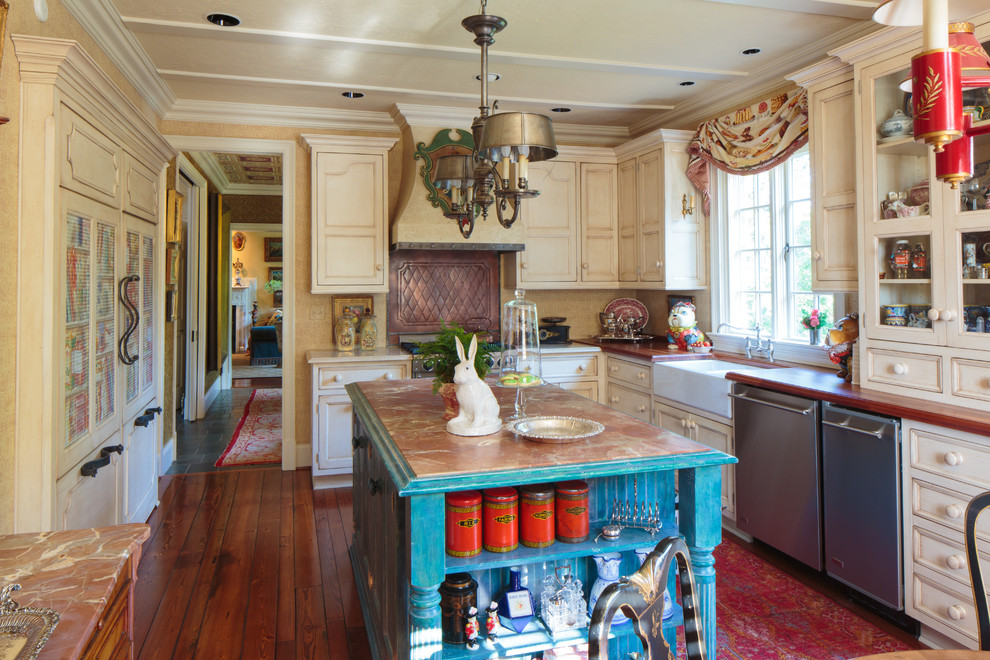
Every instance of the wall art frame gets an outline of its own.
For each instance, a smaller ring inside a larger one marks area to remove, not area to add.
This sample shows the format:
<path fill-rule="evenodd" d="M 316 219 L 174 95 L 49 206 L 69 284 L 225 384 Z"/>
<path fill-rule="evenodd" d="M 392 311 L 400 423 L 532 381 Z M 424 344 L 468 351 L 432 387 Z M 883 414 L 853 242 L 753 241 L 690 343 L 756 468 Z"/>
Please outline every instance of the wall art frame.
<path fill-rule="evenodd" d="M 445 215 L 451 211 L 451 201 L 449 190 L 439 189 L 433 184 L 433 175 L 435 171 L 437 161 L 441 156 L 450 155 L 472 155 L 474 148 L 474 142 L 472 134 L 468 131 L 461 129 L 442 129 L 434 137 L 429 146 L 424 142 L 418 142 L 413 157 L 417 160 L 423 160 L 423 164 L 420 169 L 420 173 L 427 191 L 427 198 L 435 208 L 440 208 Z"/>
<path fill-rule="evenodd" d="M 332 323 L 331 328 L 335 328 L 337 322 L 348 309 L 358 317 L 363 316 L 366 309 L 370 309 L 372 314 L 374 314 L 374 305 L 373 296 L 369 295 L 362 296 L 346 295 L 334 295 L 331 300 L 332 306 Z"/>
<path fill-rule="evenodd" d="M 283 267 L 268 267 L 268 281 L 283 281 Z"/>
<path fill-rule="evenodd" d="M 283 240 L 281 236 L 276 237 L 264 237 L 264 261 L 267 263 L 276 262 L 281 263 L 283 258 Z"/>
<path fill-rule="evenodd" d="M 184 198 L 183 195 L 174 189 L 167 190 L 166 205 L 166 242 L 173 243 L 179 243 L 182 239 L 182 211 Z"/>
<path fill-rule="evenodd" d="M 241 251 L 244 249 L 246 242 L 246 237 L 244 233 L 239 231 L 235 231 L 232 235 L 231 240 L 233 250 L 237 251 Z"/>

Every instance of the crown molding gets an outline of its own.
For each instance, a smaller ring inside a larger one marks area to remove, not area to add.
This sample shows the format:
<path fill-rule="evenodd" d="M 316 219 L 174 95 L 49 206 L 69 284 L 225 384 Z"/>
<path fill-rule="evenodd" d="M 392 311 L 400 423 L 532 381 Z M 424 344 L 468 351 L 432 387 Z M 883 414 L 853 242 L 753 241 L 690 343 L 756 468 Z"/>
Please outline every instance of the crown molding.
<path fill-rule="evenodd" d="M 391 132 L 395 130 L 395 123 L 389 115 L 382 112 L 360 111 L 343 111 L 326 109 L 208 101 L 180 100 L 163 116 L 163 120 L 174 121 L 260 125 L 340 130 L 355 130 L 377 132 Z"/>
<path fill-rule="evenodd" d="M 737 107 L 763 94 L 770 94 L 788 82 L 786 75 L 794 70 L 795 66 L 801 67 L 820 59 L 823 53 L 878 30 L 879 26 L 873 23 L 863 22 L 849 27 L 794 51 L 785 58 L 778 58 L 755 70 L 744 79 L 728 83 L 719 90 L 718 106 L 714 106 L 711 97 L 698 96 L 678 106 L 672 111 L 658 114 L 630 126 L 630 134 L 639 135 L 664 126 L 690 126 L 699 124 L 721 113 L 716 109 Z"/>
<path fill-rule="evenodd" d="M 87 109 L 108 125 L 127 135 L 132 149 L 142 148 L 148 160 L 166 162 L 175 157 L 175 150 L 159 133 L 156 127 L 116 85 L 76 41 L 27 35 L 12 34 L 11 38 L 22 84 L 39 84 L 64 86 L 72 98 L 83 100 Z"/>
<path fill-rule="evenodd" d="M 312 148 L 318 148 L 322 151 L 337 151 L 365 153 L 378 153 L 385 154 L 399 141 L 399 137 L 381 137 L 347 136 L 312 134 L 301 134 L 300 137 Z"/>
<path fill-rule="evenodd" d="M 657 129 L 619 145 L 615 150 L 617 158 L 622 159 L 653 149 L 662 144 L 687 143 L 694 137 L 694 131 L 688 130 L 664 129 Z"/>
<path fill-rule="evenodd" d="M 96 42 L 117 68 L 158 115 L 163 115 L 177 100 L 171 90 L 158 74 L 156 68 L 147 54 L 130 31 L 125 26 L 111 0 L 62 0 L 62 4 Z"/>
<path fill-rule="evenodd" d="M 218 161 L 212 154 L 212 152 L 193 151 L 187 153 L 191 159 L 202 171 L 210 182 L 215 186 L 222 195 L 231 184 L 226 174 L 220 166 Z"/>
<path fill-rule="evenodd" d="M 847 74 L 850 80 L 852 76 L 852 66 L 835 56 L 831 56 L 810 66 L 792 73 L 786 77 L 804 88 L 808 88 L 823 82 L 833 80 L 838 76 Z"/>
<path fill-rule="evenodd" d="M 281 196 L 283 191 L 282 185 L 270 184 L 250 184 L 238 183 L 236 184 L 228 184 L 224 190 L 220 191 L 221 194 L 238 195 L 273 196 Z"/>
<path fill-rule="evenodd" d="M 829 55 L 835 56 L 847 63 L 854 64 L 883 52 L 886 56 L 892 47 L 900 46 L 906 49 L 911 48 L 917 49 L 920 45 L 921 29 L 917 27 L 886 26 L 879 30 L 838 46 L 828 51 Z"/>

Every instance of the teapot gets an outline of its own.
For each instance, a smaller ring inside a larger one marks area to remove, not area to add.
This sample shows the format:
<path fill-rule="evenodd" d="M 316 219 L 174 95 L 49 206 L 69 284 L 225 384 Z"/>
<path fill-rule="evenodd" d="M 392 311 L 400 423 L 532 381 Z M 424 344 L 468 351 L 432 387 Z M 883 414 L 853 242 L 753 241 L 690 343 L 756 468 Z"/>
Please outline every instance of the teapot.
<path fill-rule="evenodd" d="M 879 130 L 884 137 L 892 137 L 905 136 L 913 133 L 913 119 L 907 116 L 903 111 L 898 109 L 894 111 L 893 115 L 881 123 Z"/>

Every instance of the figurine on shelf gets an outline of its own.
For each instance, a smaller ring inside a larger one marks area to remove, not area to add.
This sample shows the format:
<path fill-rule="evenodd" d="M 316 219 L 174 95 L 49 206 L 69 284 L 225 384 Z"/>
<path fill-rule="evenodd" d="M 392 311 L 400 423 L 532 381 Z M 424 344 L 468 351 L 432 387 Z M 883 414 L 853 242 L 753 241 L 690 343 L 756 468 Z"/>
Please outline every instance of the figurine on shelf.
<path fill-rule="evenodd" d="M 464 628 L 464 632 L 467 639 L 467 649 L 471 650 L 475 650 L 479 648 L 479 644 L 477 640 L 479 632 L 479 625 L 477 619 L 477 608 L 472 606 L 468 611 Z"/>
<path fill-rule="evenodd" d="M 498 613 L 498 606 L 496 602 L 492 601 L 486 610 L 487 614 L 486 623 L 487 638 L 490 643 L 494 644 L 498 637 L 499 620 Z"/>
<path fill-rule="evenodd" d="M 471 343 L 466 357 L 460 340 L 454 340 L 460 363 L 455 366 L 453 380 L 456 386 L 456 396 L 460 409 L 458 415 L 448 422 L 446 428 L 449 433 L 462 436 L 478 436 L 491 434 L 501 429 L 502 425 L 499 415 L 499 405 L 489 386 L 477 374 L 474 363 L 478 347 L 477 335 L 472 335 Z"/>
<path fill-rule="evenodd" d="M 667 333 L 668 345 L 670 349 L 678 348 L 682 350 L 688 350 L 688 345 L 703 345 L 707 340 L 706 335 L 697 327 L 695 307 L 692 303 L 681 301 L 674 304 L 668 318 L 669 329 Z"/>
<path fill-rule="evenodd" d="M 853 349 L 853 345 L 858 338 L 859 331 L 858 314 L 852 313 L 839 320 L 832 329 L 828 331 L 824 347 L 831 361 L 840 366 L 836 376 L 843 378 L 848 382 L 852 382 L 852 376 L 850 365 Z"/>

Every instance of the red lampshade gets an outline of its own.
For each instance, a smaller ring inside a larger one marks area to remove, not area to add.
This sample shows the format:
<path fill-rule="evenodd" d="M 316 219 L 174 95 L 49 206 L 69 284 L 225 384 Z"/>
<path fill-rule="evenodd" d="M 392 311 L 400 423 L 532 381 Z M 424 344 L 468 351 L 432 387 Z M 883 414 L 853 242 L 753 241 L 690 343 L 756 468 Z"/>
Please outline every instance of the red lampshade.
<path fill-rule="evenodd" d="M 974 78 L 990 76 L 990 56 L 976 38 L 974 34 L 974 24 L 967 22 L 956 22 L 948 24 L 949 38 L 949 46 L 959 51 L 961 56 L 962 89 L 971 89 L 986 86 L 987 83 L 973 82 Z"/>

